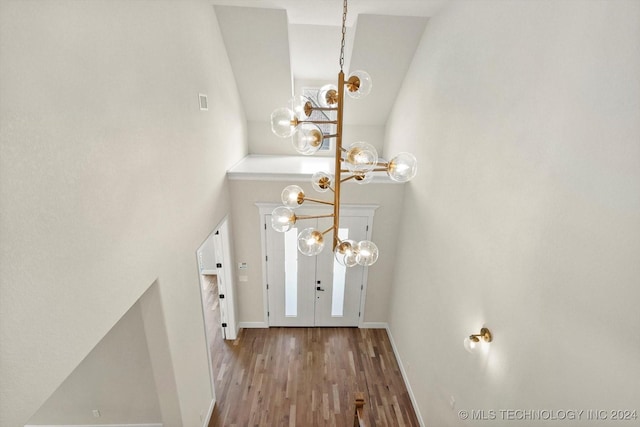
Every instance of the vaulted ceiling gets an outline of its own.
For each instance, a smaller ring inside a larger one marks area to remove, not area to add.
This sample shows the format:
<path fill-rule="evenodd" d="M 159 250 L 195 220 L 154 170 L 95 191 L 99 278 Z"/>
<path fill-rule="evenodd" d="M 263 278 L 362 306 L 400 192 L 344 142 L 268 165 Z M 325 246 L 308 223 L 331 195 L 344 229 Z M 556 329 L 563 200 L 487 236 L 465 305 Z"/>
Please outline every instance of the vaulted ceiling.
<path fill-rule="evenodd" d="M 216 13 L 248 121 L 267 122 L 273 109 L 285 105 L 294 93 L 299 95 L 302 87 L 319 87 L 324 84 L 337 82 L 341 36 L 343 0 L 212 0 Z M 366 100 L 348 100 L 345 112 L 345 124 L 384 126 L 423 32 L 428 17 L 434 14 L 448 0 L 400 0 L 396 1 L 353 0 L 349 1 L 344 71 L 364 69 L 372 76 L 373 90 Z"/>

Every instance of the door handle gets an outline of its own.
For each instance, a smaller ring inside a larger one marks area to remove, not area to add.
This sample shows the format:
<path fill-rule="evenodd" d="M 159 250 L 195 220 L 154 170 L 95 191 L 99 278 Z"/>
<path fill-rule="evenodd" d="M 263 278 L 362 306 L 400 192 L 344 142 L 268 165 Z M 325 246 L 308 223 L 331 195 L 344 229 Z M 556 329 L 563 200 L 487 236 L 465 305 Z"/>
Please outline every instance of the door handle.
<path fill-rule="evenodd" d="M 322 287 L 318 286 L 317 286 L 316 290 L 319 291 L 324 291 L 324 289 Z"/>

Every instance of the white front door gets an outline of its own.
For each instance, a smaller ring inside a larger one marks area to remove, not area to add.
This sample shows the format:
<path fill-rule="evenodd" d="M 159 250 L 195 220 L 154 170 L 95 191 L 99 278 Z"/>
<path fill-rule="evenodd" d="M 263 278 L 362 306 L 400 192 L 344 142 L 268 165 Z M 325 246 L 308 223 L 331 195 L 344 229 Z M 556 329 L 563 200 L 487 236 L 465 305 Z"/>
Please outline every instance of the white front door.
<path fill-rule="evenodd" d="M 316 257 L 310 257 L 300 254 L 297 248 L 297 235 L 303 228 L 312 227 L 325 230 L 324 221 L 310 220 L 300 221 L 295 227 L 285 233 L 276 232 L 271 227 L 271 214 L 266 214 L 263 221 L 266 225 L 266 258 L 269 326 L 358 326 L 363 288 L 364 268 L 360 266 L 349 268 L 344 267 L 335 261 L 330 238 L 321 254 Z M 339 235 L 341 239 L 365 240 L 371 216 L 341 216 Z"/>

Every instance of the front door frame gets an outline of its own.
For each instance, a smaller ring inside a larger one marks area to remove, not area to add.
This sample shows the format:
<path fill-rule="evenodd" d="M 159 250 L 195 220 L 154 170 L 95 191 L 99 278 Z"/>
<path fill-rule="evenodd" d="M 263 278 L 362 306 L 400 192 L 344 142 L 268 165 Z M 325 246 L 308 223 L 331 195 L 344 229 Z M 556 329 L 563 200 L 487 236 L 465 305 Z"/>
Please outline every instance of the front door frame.
<path fill-rule="evenodd" d="M 271 214 L 273 210 L 282 204 L 274 203 L 258 202 L 254 204 L 258 207 L 261 229 L 262 266 L 263 300 L 263 314 L 264 324 L 269 327 L 268 307 L 267 274 L 267 245 L 266 232 L 267 228 L 272 226 L 265 221 L 266 215 Z M 348 216 L 356 216 L 367 217 L 367 224 L 366 239 L 371 240 L 373 228 L 373 220 L 375 211 L 380 205 L 372 204 L 342 204 L 340 208 L 341 215 Z M 360 302 L 360 315 L 358 321 L 358 327 L 362 329 L 364 322 L 364 315 L 366 303 L 366 296 L 368 284 L 368 267 L 365 267 L 363 273 L 363 287 Z M 317 213 L 322 210 L 322 206 L 312 206 L 308 207 L 301 207 L 295 210 L 301 214 L 310 214 Z M 332 250 L 328 247 L 323 250 Z"/>

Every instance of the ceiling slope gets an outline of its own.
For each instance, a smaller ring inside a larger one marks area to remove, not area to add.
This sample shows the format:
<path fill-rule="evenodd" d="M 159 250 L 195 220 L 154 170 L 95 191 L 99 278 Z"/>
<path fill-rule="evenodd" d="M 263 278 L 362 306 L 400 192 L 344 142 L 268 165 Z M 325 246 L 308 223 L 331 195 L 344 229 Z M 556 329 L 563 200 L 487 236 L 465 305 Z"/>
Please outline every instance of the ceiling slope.
<path fill-rule="evenodd" d="M 292 80 L 289 47 L 287 14 L 286 10 L 223 6 L 214 6 L 223 38 L 236 81 L 247 119 L 251 121 L 266 121 L 274 107 L 286 105 L 292 94 Z"/>
<path fill-rule="evenodd" d="M 385 125 L 390 112 L 422 36 L 428 17 L 416 17 L 360 14 L 358 18 L 350 63 L 350 71 L 365 70 L 371 75 L 373 86 L 371 93 L 363 100 L 347 100 L 345 110 L 345 123 L 360 125 Z"/>
<path fill-rule="evenodd" d="M 309 86 L 309 79 L 319 86 L 325 83 L 337 83 L 337 73 L 339 69 L 340 37 L 340 14 L 334 17 L 337 25 L 331 26 L 304 24 L 289 25 L 287 17 L 289 10 L 216 5 L 215 9 L 248 122 L 267 122 L 273 109 L 286 105 L 292 95 L 292 82 L 297 80 L 296 86 Z M 363 69 L 372 76 L 373 90 L 365 100 L 346 100 L 344 123 L 350 125 L 384 126 L 424 30 L 428 17 L 359 14 L 355 25 L 347 29 L 345 71 Z"/>

